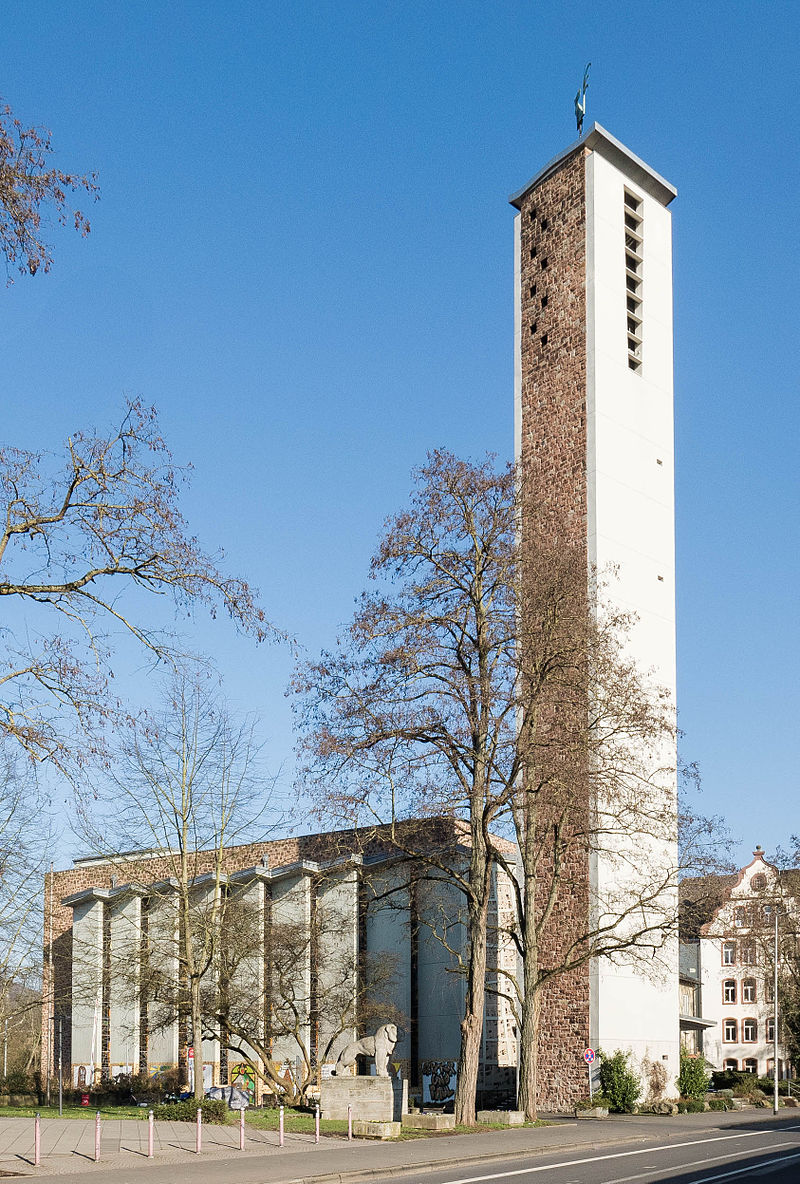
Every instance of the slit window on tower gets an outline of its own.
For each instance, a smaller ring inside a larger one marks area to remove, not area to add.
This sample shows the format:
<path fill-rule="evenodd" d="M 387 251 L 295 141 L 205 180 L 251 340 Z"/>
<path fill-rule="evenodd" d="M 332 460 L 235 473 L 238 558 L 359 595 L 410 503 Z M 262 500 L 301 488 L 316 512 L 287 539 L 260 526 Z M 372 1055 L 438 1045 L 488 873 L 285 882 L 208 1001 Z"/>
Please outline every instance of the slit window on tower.
<path fill-rule="evenodd" d="M 625 252 L 624 257 L 626 292 L 627 328 L 627 346 L 628 366 L 634 373 L 641 373 L 642 368 L 643 272 L 643 200 L 626 188 L 624 195 Z"/>

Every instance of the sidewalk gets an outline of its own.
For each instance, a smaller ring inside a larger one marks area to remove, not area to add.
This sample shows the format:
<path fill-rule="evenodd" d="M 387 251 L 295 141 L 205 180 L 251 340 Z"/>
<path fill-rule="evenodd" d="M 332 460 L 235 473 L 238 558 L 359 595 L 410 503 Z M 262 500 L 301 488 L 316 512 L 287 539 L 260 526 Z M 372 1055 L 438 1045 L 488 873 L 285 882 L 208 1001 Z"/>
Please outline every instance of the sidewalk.
<path fill-rule="evenodd" d="M 315 1145 L 313 1135 L 287 1134 L 283 1148 L 278 1146 L 278 1133 L 247 1130 L 245 1152 L 238 1151 L 238 1125 L 204 1127 L 201 1155 L 196 1155 L 194 1124 L 156 1122 L 154 1160 L 147 1160 L 147 1123 L 134 1120 L 103 1120 L 100 1163 L 94 1164 L 94 1122 L 51 1118 L 43 1121 L 41 1167 L 33 1168 L 33 1120 L 21 1118 L 0 1119 L 0 1175 L 27 1176 L 45 1180 L 76 1173 L 99 1184 L 121 1184 L 133 1180 L 137 1184 L 196 1184 L 234 1180 L 241 1184 L 295 1184 L 398 1175 L 482 1160 L 495 1160 L 535 1153 L 553 1154 L 656 1139 L 666 1143 L 719 1128 L 786 1121 L 762 1110 L 749 1115 L 743 1113 L 687 1115 L 676 1118 L 628 1117 L 603 1120 L 557 1120 L 553 1126 L 502 1130 L 388 1143 L 324 1137 Z"/>

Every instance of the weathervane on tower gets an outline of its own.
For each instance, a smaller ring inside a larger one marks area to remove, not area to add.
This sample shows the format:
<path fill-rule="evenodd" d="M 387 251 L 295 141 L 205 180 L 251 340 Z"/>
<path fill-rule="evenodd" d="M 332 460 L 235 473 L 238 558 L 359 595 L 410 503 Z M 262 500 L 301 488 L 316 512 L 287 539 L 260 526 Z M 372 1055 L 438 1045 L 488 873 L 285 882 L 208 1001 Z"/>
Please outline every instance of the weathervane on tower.
<path fill-rule="evenodd" d="M 578 135 L 582 135 L 583 122 L 586 110 L 586 92 L 588 88 L 588 77 L 591 61 L 585 67 L 581 88 L 575 97 L 574 105 Z"/>

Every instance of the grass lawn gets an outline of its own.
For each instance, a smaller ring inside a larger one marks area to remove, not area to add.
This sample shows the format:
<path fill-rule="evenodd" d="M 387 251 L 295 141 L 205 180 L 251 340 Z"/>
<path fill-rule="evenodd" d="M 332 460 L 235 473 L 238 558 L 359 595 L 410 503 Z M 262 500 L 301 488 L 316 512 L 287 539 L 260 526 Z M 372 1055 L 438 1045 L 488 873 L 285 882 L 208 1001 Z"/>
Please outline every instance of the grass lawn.
<path fill-rule="evenodd" d="M 484 1131 L 515 1129 L 498 1124 L 482 1125 L 476 1127 L 460 1126 L 451 1130 L 433 1131 L 410 1128 L 404 1128 L 399 1138 L 403 1140 L 437 1137 L 446 1137 L 456 1134 L 479 1134 Z M 303 1111 L 296 1111 L 286 1108 L 284 1112 L 284 1129 L 286 1133 L 300 1133 L 313 1134 L 315 1128 L 314 1115 Z M 274 1131 L 278 1130 L 279 1116 L 277 1109 L 254 1109 L 246 1111 L 246 1125 L 257 1130 Z M 99 1110 L 103 1119 L 125 1119 L 146 1120 L 149 1109 L 132 1106 L 109 1106 Z M 320 1120 L 321 1134 L 347 1137 L 347 1120 Z M 90 1120 L 95 1118 L 96 1108 L 70 1107 L 64 1106 L 63 1117 L 67 1119 Z M 38 1109 L 30 1107 L 1 1107 L 0 1117 L 20 1117 L 33 1118 Z M 39 1106 L 38 1111 L 43 1119 L 58 1118 L 58 1106 Z M 524 1124 L 529 1127 L 546 1126 L 550 1123 L 540 1121 Z M 238 1121 L 238 1116 L 231 1111 L 228 1122 Z"/>

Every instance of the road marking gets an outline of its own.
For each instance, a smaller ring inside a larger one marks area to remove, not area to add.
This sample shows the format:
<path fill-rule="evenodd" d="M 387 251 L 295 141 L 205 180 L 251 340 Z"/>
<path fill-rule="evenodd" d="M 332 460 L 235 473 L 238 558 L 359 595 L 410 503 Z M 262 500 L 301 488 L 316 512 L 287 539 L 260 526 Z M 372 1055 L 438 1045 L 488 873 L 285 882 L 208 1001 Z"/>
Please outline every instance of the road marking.
<path fill-rule="evenodd" d="M 602 1155 L 544 1165 L 446 1181 L 445 1184 L 481 1184 L 485 1181 L 501 1179 L 528 1174 L 540 1173 L 590 1163 L 648 1154 L 717 1142 L 763 1136 L 763 1130 L 716 1137 L 708 1139 L 679 1142 L 632 1151 Z M 780 1127 L 780 1133 L 789 1130 L 798 1130 L 800 1126 Z"/>
<path fill-rule="evenodd" d="M 765 1160 L 760 1163 L 750 1164 L 746 1167 L 723 1173 L 712 1176 L 704 1176 L 702 1179 L 698 1178 L 691 1184 L 712 1184 L 712 1182 L 731 1178 L 751 1173 L 762 1168 L 771 1168 L 780 1164 L 789 1162 L 793 1160 L 800 1159 L 800 1153 L 796 1153 L 795 1155 L 783 1156 L 776 1159 Z"/>
<path fill-rule="evenodd" d="M 693 1161 L 669 1166 L 669 1170 L 676 1172 L 695 1167 L 710 1166 L 713 1162 L 739 1155 L 741 1151 L 737 1151 L 718 1156 L 709 1157 L 703 1160 Z M 615 1177 L 612 1184 L 628 1184 L 632 1181 L 643 1178 L 655 1172 L 664 1170 L 663 1166 L 650 1166 L 647 1171 L 626 1177 Z M 751 1149 L 755 1155 L 782 1147 L 796 1146 L 796 1143 L 784 1142 L 767 1147 Z"/>

